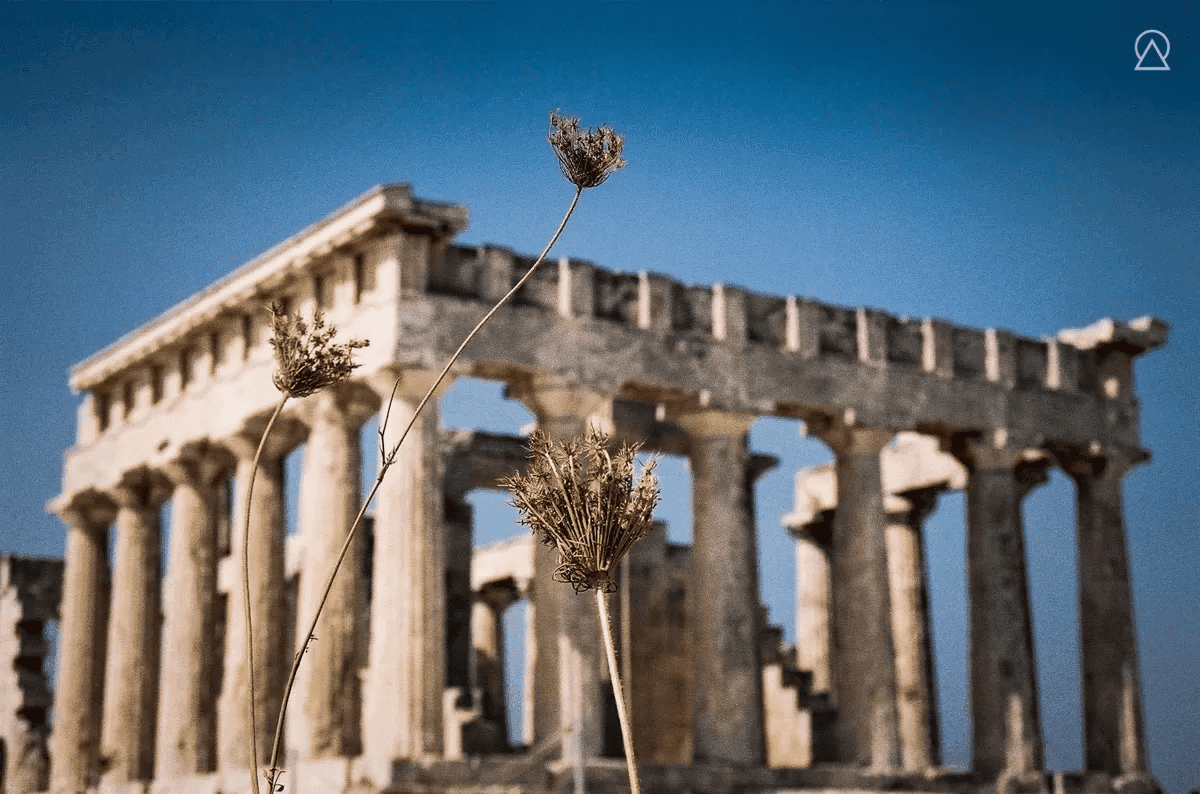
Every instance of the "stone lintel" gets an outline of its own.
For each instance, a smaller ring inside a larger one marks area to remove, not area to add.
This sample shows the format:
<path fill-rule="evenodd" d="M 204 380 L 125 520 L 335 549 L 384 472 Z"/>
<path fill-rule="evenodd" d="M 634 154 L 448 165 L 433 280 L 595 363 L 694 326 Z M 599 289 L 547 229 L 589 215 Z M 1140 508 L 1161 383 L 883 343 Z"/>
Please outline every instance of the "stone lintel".
<path fill-rule="evenodd" d="M 1011 388 L 1003 382 L 1005 366 L 997 353 L 996 381 L 988 379 L 984 333 L 954 332 L 970 341 L 970 369 L 948 373 L 890 362 L 880 367 L 826 352 L 811 358 L 754 341 L 736 349 L 705 334 L 652 334 L 635 326 L 608 322 L 563 322 L 558 316 L 527 311 L 497 314 L 467 349 L 464 367 L 475 376 L 515 382 L 533 372 L 548 372 L 569 381 L 620 384 L 614 393 L 646 402 L 798 418 L 853 409 L 859 424 L 903 428 L 937 428 L 939 432 L 980 432 L 1003 425 L 1021 436 L 1079 443 L 1099 438 L 1108 443 L 1138 444 L 1136 411 L 1114 414 L 1103 395 L 1069 388 L 1048 389 L 1044 362 L 1034 383 Z M 429 326 L 400 340 L 401 357 L 416 360 L 429 349 L 450 353 L 479 318 L 476 303 L 445 295 L 426 297 Z M 589 351 L 582 361 L 579 350 Z"/>
<path fill-rule="evenodd" d="M 473 550 L 471 570 L 471 592 L 479 593 L 490 585 L 507 582 L 512 582 L 520 593 L 528 594 L 533 578 L 534 550 L 536 541 L 532 533 L 527 533 Z"/>

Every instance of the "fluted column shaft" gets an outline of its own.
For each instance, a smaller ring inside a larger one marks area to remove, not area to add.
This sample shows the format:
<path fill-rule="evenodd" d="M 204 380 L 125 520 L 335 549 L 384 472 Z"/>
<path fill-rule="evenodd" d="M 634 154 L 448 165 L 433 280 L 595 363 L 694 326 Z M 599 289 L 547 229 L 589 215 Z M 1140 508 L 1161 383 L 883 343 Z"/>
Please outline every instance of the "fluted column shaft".
<path fill-rule="evenodd" d="M 374 526 L 373 579 L 370 625 L 369 667 L 364 694 L 364 750 L 379 785 L 390 781 L 392 761 L 442 755 L 443 749 L 443 695 L 446 685 L 446 619 L 445 596 L 446 548 L 440 450 L 438 440 L 438 403 L 436 397 L 425 406 L 400 448 L 378 491 Z M 390 451 L 414 416 L 417 405 L 436 377 L 434 373 L 406 371 L 401 379 L 387 419 L 385 446 Z M 386 399 L 392 390 L 392 377 L 381 377 L 375 389 Z M 381 409 L 381 424 L 388 407 Z"/>
<path fill-rule="evenodd" d="M 217 597 L 215 496 L 211 464 L 200 460 L 179 460 L 165 470 L 174 483 L 171 505 L 171 538 L 164 594 L 163 655 L 155 770 L 158 778 L 209 772 L 215 768 L 215 744 L 216 712 L 214 671 L 218 649 L 213 644 Z"/>
<path fill-rule="evenodd" d="M 139 472 L 136 477 L 111 492 L 117 504 L 117 532 L 108 641 L 108 660 L 105 683 L 101 753 L 108 763 L 103 775 L 105 781 L 117 784 L 152 779 L 159 680 L 160 635 L 160 531 L 159 510 L 162 495 L 147 473 Z"/>
<path fill-rule="evenodd" d="M 265 452 L 254 479 L 253 504 L 246 505 L 246 491 L 254 468 L 253 459 L 257 442 L 241 436 L 225 443 L 237 454 L 236 489 L 230 558 L 237 572 L 227 596 L 224 682 L 218 702 L 218 768 L 223 769 L 245 769 L 249 762 L 251 730 L 256 738 L 260 765 L 268 762 L 287 669 L 284 630 L 284 492 L 282 450 L 275 446 Z M 250 606 L 255 629 L 253 653 L 255 677 L 254 721 L 251 725 L 247 704 L 250 699 L 244 598 L 242 582 L 242 546 L 248 517 L 249 533 L 246 559 L 249 569 Z"/>
<path fill-rule="evenodd" d="M 688 595 L 694 677 L 693 690 L 693 756 L 696 761 L 756 766 L 766 762 L 759 634 L 759 589 L 755 529 L 753 519 L 753 482 L 748 471 L 748 431 L 754 417 L 711 411 L 683 415 L 677 420 L 690 437 L 689 461 L 692 475 L 693 546 Z"/>
<path fill-rule="evenodd" d="M 888 506 L 887 551 L 898 699 L 897 703 L 901 754 L 901 768 L 908 771 L 921 771 L 940 765 L 940 757 L 933 655 L 923 541 L 923 523 L 936 504 L 936 490 L 927 489 L 890 497 Z"/>
<path fill-rule="evenodd" d="M 832 540 L 831 567 L 833 614 L 833 684 L 838 713 L 836 735 L 838 760 L 879 770 L 898 769 L 900 757 L 896 675 L 887 559 L 886 526 L 879 452 L 892 439 L 891 431 L 832 422 L 822 426 L 809 425 L 836 453 L 837 503 Z"/>
<path fill-rule="evenodd" d="M 68 529 L 63 591 L 60 611 L 61 633 L 51 751 L 51 790 L 57 794 L 80 791 L 86 788 L 98 770 L 109 601 L 109 572 L 107 556 L 108 523 L 111 519 L 111 510 L 100 516 L 83 509 L 68 508 L 60 513 Z"/>
<path fill-rule="evenodd" d="M 831 691 L 830 630 L 830 564 L 829 551 L 832 534 L 833 511 L 825 511 L 813 522 L 792 532 L 796 541 L 795 556 L 795 621 L 797 664 L 800 669 L 812 673 L 812 691 L 818 693 Z"/>
<path fill-rule="evenodd" d="M 473 597 L 471 587 L 471 569 L 473 546 L 473 509 L 464 494 L 445 493 L 443 523 L 446 546 L 445 601 L 446 623 L 446 687 L 459 687 L 464 693 L 471 690 L 472 625 Z"/>
<path fill-rule="evenodd" d="M 1044 760 L 1038 703 L 1031 614 L 1020 502 L 1037 479 L 1040 464 L 1024 464 L 1022 450 L 970 441 L 961 457 L 968 469 L 967 496 L 967 570 L 970 623 L 969 661 L 973 726 L 973 770 L 986 775 L 1019 775 L 1040 770 Z"/>
<path fill-rule="evenodd" d="M 1147 774 L 1148 766 L 1141 702 L 1139 669 L 1132 593 L 1122 495 L 1122 480 L 1135 463 L 1112 455 L 1105 457 L 1066 453 L 1058 458 L 1076 485 L 1077 495 L 1080 637 L 1081 642 L 1085 769 L 1117 775 Z"/>
<path fill-rule="evenodd" d="M 574 592 L 570 585 L 552 580 L 558 563 L 556 550 L 540 542 L 535 544 L 533 598 L 532 602 L 534 629 L 537 642 L 532 661 L 534 666 L 533 725 L 535 743 L 556 734 L 570 735 L 579 719 L 579 746 L 583 759 L 603 754 L 604 704 L 607 698 L 602 671 L 607 670 L 600 645 L 599 625 L 592 597 Z M 536 379 L 530 390 L 518 396 L 537 416 L 539 429 L 553 440 L 565 440 L 582 436 L 590 425 L 612 434 L 612 397 L 551 379 Z"/>
<path fill-rule="evenodd" d="M 288 720 L 289 744 L 304 759 L 353 756 L 360 753 L 360 705 L 358 611 L 364 593 L 361 534 L 356 534 L 326 599 L 298 673 Z M 307 399 L 305 410 L 310 430 L 303 454 L 298 517 L 304 552 L 297 613 L 297 650 L 301 647 L 359 507 L 361 458 L 358 431 L 362 423 L 351 413 L 340 388 L 331 387 Z"/>
<path fill-rule="evenodd" d="M 477 596 L 472 607 L 471 627 L 474 661 L 474 685 L 482 694 L 481 711 L 483 718 L 496 724 L 504 737 L 508 736 L 507 710 L 505 696 L 505 675 L 506 655 L 502 619 L 503 611 L 517 598 L 514 590 L 505 588 L 488 588 Z"/>

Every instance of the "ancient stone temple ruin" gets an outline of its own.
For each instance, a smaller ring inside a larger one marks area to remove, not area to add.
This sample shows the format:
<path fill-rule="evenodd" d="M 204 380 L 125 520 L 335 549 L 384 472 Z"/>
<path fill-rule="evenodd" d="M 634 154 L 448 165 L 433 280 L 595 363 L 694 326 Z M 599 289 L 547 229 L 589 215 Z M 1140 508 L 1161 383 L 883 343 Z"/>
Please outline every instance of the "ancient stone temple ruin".
<path fill-rule="evenodd" d="M 1147 454 L 1140 443 L 1133 359 L 1166 343 L 1166 326 L 1159 319 L 1107 320 L 1044 341 L 718 285 L 689 286 L 655 273 L 620 274 L 580 260 L 550 261 L 485 328 L 451 374 L 502 382 L 551 437 L 571 437 L 592 422 L 649 450 L 686 457 L 692 477 L 693 545 L 675 546 L 659 531 L 633 550 L 616 604 L 645 790 L 655 792 L 840 790 L 1006 791 L 1150 791 L 1120 482 Z M 358 505 L 363 447 L 359 431 L 396 389 L 387 432 L 393 439 L 455 347 L 531 262 L 506 248 L 456 245 L 466 209 L 414 198 L 406 186 L 379 186 L 73 368 L 70 386 L 82 395 L 76 445 L 66 453 L 62 492 L 50 505 L 68 527 L 47 787 L 52 791 L 246 792 L 250 731 L 266 760 L 288 665 Z M 523 438 L 440 428 L 436 401 L 420 416 L 379 492 L 366 533 L 335 584 L 301 669 L 286 722 L 286 791 L 568 792 L 581 773 L 590 792 L 620 792 L 626 784 L 592 602 L 549 580 L 554 554 L 525 536 L 473 552 L 471 493 L 525 465 Z M 1022 499 L 1054 465 L 1072 477 L 1077 491 L 1085 769 L 1068 775 L 1044 773 L 1021 514 Z M 973 768 L 941 770 L 921 529 L 940 491 L 965 490 Z M 259 436 L 277 400 L 266 301 L 282 300 L 305 316 L 321 308 L 343 338 L 369 339 L 352 382 L 288 405 L 259 467 L 249 517 L 250 598 L 256 623 L 257 726 L 247 721 L 248 671 L 240 578 L 244 488 Z M 797 540 L 797 645 L 785 649 L 759 603 L 753 483 L 777 461 L 748 448 L 748 430 L 758 416 L 792 417 L 834 452 L 832 465 L 798 474 L 796 510 L 782 519 Z M 529 667 L 523 715 L 504 700 L 503 610 L 527 599 Z M 285 538 L 283 456 L 303 442 L 296 535 Z M 160 515 L 169 499 L 169 548 L 161 549 Z M 508 742 L 514 719 L 526 727 L 522 744 Z"/>

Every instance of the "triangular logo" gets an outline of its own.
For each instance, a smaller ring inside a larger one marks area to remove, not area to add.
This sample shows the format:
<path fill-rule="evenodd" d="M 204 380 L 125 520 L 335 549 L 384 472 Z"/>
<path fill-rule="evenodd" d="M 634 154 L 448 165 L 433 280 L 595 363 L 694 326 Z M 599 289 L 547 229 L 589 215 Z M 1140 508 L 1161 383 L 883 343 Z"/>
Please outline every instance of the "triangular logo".
<path fill-rule="evenodd" d="M 1141 33 L 1135 42 L 1135 53 L 1138 57 L 1138 62 L 1134 71 L 1169 71 L 1170 67 L 1166 62 L 1166 57 L 1170 49 L 1169 41 L 1164 34 L 1155 30 L 1148 30 Z M 1143 38 L 1148 34 L 1157 34 L 1164 42 L 1166 50 L 1160 49 L 1157 38 L 1151 35 L 1144 47 L 1141 46 Z"/>

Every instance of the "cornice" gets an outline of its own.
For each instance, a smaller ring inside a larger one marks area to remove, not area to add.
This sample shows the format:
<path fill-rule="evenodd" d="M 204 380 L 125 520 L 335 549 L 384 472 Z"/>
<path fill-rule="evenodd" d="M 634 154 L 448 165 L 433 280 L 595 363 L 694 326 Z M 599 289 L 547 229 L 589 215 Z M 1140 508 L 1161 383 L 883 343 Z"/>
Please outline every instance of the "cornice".
<path fill-rule="evenodd" d="M 281 242 L 200 292 L 172 308 L 71 368 L 69 382 L 74 393 L 88 391 L 113 374 L 186 336 L 189 332 L 234 308 L 242 307 L 311 262 L 368 235 L 378 229 L 401 228 L 409 232 L 423 232 L 450 238 L 467 227 L 468 209 L 458 205 L 414 199 L 408 184 L 378 185 L 319 221 Z"/>

